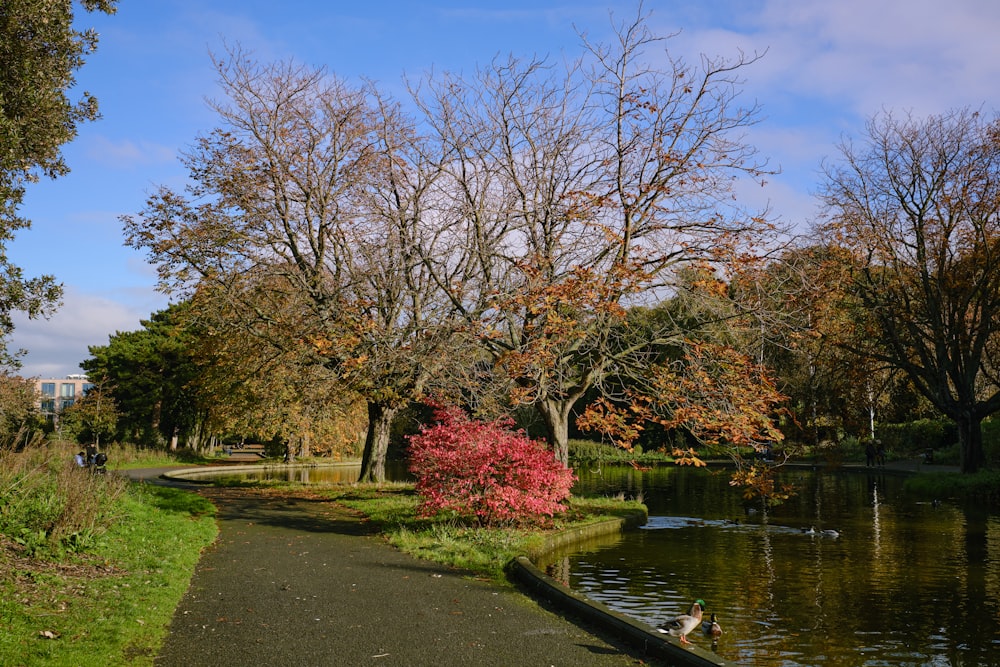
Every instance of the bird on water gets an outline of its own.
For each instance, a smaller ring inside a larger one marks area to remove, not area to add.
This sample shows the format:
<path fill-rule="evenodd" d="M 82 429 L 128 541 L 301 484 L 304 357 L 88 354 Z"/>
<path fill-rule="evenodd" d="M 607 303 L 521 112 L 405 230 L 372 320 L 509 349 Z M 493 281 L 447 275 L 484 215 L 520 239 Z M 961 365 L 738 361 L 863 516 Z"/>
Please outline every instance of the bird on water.
<path fill-rule="evenodd" d="M 702 629 L 705 635 L 716 639 L 722 635 L 722 630 L 720 625 L 717 621 L 717 617 L 715 613 L 711 613 L 710 620 L 703 621 L 702 625 Z"/>

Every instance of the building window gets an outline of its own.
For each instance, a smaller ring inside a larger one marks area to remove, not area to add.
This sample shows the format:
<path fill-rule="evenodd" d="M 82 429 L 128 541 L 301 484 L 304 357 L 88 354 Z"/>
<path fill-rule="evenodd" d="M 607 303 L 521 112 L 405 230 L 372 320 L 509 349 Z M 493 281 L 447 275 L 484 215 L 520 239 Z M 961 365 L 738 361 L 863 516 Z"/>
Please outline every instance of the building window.
<path fill-rule="evenodd" d="M 60 397 L 66 399 L 73 399 L 75 396 L 75 384 L 69 383 L 62 383 L 60 389 Z M 72 404 L 72 400 L 70 400 L 70 404 Z"/>
<path fill-rule="evenodd" d="M 41 394 L 46 397 L 55 397 L 56 385 L 54 382 L 42 382 L 41 385 Z"/>
<path fill-rule="evenodd" d="M 64 410 L 70 407 L 74 404 L 74 398 L 63 398 L 60 402 L 60 410 Z"/>
<path fill-rule="evenodd" d="M 41 409 L 43 413 L 53 413 L 55 410 L 55 405 L 56 403 L 54 399 L 46 399 L 41 402 Z M 53 386 L 53 394 L 54 392 L 54 384 Z"/>
<path fill-rule="evenodd" d="M 94 385 L 95 384 L 91 383 L 87 382 L 88 383 L 83 383 L 82 388 L 82 394 L 85 395 L 93 389 Z"/>

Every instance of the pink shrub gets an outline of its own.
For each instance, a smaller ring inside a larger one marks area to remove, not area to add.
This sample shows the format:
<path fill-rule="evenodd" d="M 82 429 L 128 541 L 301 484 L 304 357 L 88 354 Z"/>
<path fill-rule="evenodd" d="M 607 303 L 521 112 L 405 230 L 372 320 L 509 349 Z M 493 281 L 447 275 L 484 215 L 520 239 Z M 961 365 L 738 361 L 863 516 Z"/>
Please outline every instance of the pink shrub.
<path fill-rule="evenodd" d="M 421 509 L 425 516 L 451 510 L 462 516 L 475 516 L 482 525 L 536 523 L 543 517 L 561 513 L 575 478 L 571 470 L 561 465 L 543 443 L 529 438 L 521 431 L 511 431 L 512 420 L 486 422 L 471 420 L 459 408 L 446 407 L 436 410 L 436 424 L 424 427 L 418 435 L 410 436 L 411 468 L 417 479 L 416 490 L 424 499 Z"/>

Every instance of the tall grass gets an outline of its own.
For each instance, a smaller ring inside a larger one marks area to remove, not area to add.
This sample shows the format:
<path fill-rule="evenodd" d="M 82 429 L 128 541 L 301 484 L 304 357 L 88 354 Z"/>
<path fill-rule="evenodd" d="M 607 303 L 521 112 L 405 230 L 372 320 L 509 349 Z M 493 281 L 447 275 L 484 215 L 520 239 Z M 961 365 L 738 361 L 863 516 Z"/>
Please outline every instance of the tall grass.
<path fill-rule="evenodd" d="M 196 494 L 169 488 L 129 483 L 126 478 L 113 472 L 97 475 L 76 467 L 71 458 L 76 448 L 53 445 L 31 447 L 20 453 L 0 450 L 0 665 L 71 665 L 75 667 L 152 666 L 174 611 L 189 582 L 202 549 L 213 541 L 217 531 L 210 501 Z"/>
<path fill-rule="evenodd" d="M 128 482 L 117 475 L 93 474 L 87 469 L 76 466 L 69 451 L 58 445 L 41 444 L 31 446 L 20 452 L 0 450 L 0 533 L 17 543 L 32 557 L 57 557 L 66 550 L 79 551 L 86 549 L 114 520 Z"/>

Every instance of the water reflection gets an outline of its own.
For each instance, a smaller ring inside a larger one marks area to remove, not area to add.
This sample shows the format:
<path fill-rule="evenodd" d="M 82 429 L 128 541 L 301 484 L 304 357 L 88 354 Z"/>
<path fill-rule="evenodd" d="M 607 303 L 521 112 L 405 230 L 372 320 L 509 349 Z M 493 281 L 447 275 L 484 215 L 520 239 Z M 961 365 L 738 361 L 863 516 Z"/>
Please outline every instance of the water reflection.
<path fill-rule="evenodd" d="M 651 519 L 645 529 L 629 532 L 609 544 L 588 547 L 584 552 L 557 554 L 558 571 L 574 589 L 653 626 L 684 609 L 691 599 L 704 598 L 708 612 L 717 612 L 724 632 L 715 650 L 724 657 L 748 665 L 1000 665 L 1000 521 L 996 514 L 946 503 L 940 505 L 904 495 L 900 478 L 876 473 L 835 474 L 791 471 L 785 477 L 799 487 L 798 495 L 770 512 L 744 502 L 739 491 L 729 486 L 726 473 L 666 468 L 644 471 L 602 468 L 599 475 L 580 470 L 579 492 L 641 496 L 650 509 Z M 810 527 L 839 530 L 838 538 L 803 532 Z M 691 637 L 707 647 L 708 638 Z"/>

